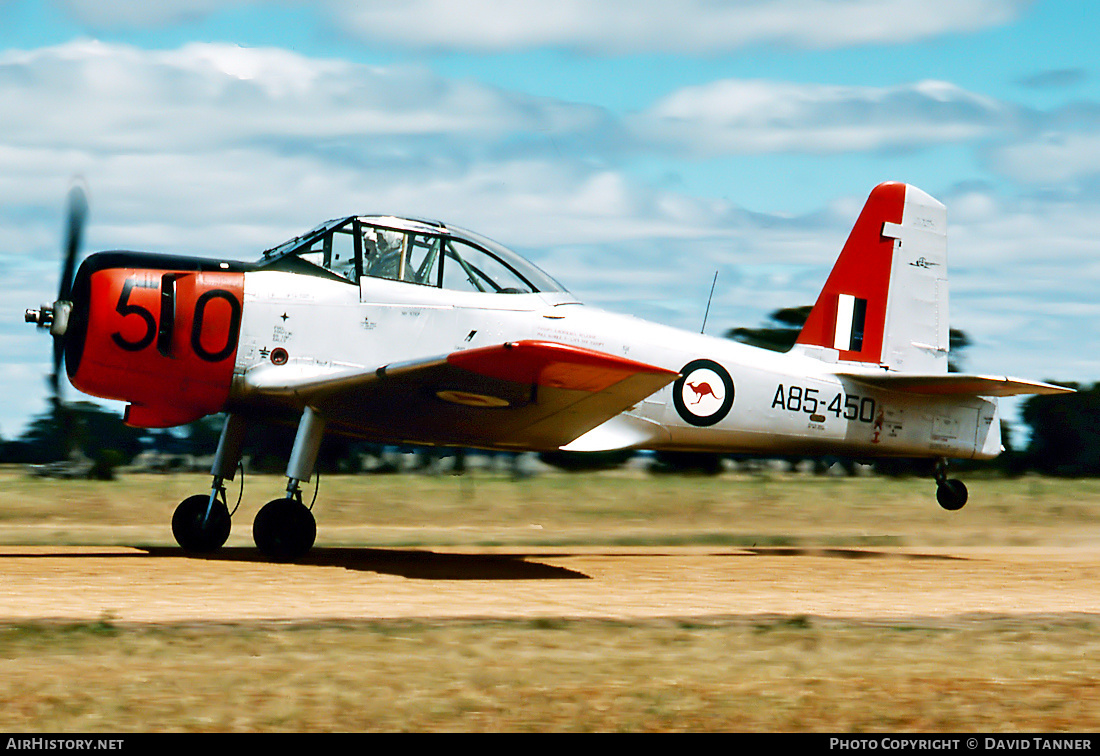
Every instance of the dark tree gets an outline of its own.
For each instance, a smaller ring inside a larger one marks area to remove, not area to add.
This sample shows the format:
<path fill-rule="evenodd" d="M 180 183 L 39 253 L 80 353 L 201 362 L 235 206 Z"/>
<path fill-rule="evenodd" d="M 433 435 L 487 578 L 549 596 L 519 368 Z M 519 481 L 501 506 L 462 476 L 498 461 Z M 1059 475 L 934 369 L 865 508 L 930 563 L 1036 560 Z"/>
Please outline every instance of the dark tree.
<path fill-rule="evenodd" d="M 547 464 L 569 472 L 590 472 L 594 471 L 612 469 L 622 466 L 634 456 L 636 450 L 630 449 L 599 452 L 569 452 L 563 451 L 543 452 L 538 455 L 540 460 Z"/>
<path fill-rule="evenodd" d="M 73 454 L 81 455 L 92 462 L 90 475 L 103 478 L 111 477 L 116 466 L 127 463 L 142 450 L 142 431 L 125 425 L 118 414 L 104 409 L 90 402 L 55 402 L 47 412 L 35 418 L 19 438 L 3 444 L 2 461 L 29 464 L 39 464 L 67 461 Z"/>
<path fill-rule="evenodd" d="M 793 346 L 813 306 L 803 306 L 776 310 L 769 315 L 770 324 L 760 328 L 746 328 L 742 327 L 730 329 L 725 332 L 725 337 L 747 344 L 780 352 L 786 352 Z"/>
<path fill-rule="evenodd" d="M 1067 383 L 1060 384 L 1078 389 L 1078 393 L 1070 395 L 1037 395 L 1026 400 L 1023 406 L 1023 419 L 1031 427 L 1031 439 L 1025 456 L 1027 467 L 1044 474 L 1063 476 L 1100 476 L 1100 383 L 1090 387 Z"/>

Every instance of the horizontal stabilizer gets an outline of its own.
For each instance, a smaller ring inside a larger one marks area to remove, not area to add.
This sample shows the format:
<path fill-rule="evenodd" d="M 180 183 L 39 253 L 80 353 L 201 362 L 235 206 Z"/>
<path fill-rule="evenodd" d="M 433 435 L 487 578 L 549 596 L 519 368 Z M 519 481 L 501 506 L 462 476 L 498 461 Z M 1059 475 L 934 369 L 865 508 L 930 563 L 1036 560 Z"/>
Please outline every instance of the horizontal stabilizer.
<path fill-rule="evenodd" d="M 965 395 L 995 397 L 1023 395 L 1073 393 L 1074 390 L 1052 384 L 1002 376 L 971 375 L 954 373 L 930 375 L 922 375 L 887 373 L 842 373 L 838 376 L 881 389 L 924 395 Z"/>

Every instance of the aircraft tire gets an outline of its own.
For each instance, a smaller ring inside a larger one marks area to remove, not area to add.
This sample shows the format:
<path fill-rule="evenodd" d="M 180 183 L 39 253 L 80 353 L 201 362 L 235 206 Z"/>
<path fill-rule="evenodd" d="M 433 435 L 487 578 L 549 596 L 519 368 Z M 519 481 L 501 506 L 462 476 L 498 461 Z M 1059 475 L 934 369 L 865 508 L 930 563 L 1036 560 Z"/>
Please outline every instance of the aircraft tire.
<path fill-rule="evenodd" d="M 940 483 L 937 488 L 937 501 L 943 509 L 950 511 L 956 511 L 962 508 L 966 503 L 968 499 L 968 492 L 966 486 L 962 481 L 955 479 L 947 479 Z"/>
<path fill-rule="evenodd" d="M 210 494 L 197 494 L 184 500 L 177 506 L 172 519 L 172 530 L 177 543 L 186 551 L 193 553 L 209 553 L 217 550 L 227 541 L 231 528 L 231 518 L 226 504 L 220 501 L 215 501 L 207 518 L 207 510 L 210 498 Z"/>
<path fill-rule="evenodd" d="M 257 514 L 253 524 L 253 536 L 255 544 L 267 558 L 277 561 L 291 561 L 305 555 L 313 546 L 316 535 L 316 523 L 311 511 L 300 502 L 293 499 L 282 498 L 273 500 L 264 505 Z"/>

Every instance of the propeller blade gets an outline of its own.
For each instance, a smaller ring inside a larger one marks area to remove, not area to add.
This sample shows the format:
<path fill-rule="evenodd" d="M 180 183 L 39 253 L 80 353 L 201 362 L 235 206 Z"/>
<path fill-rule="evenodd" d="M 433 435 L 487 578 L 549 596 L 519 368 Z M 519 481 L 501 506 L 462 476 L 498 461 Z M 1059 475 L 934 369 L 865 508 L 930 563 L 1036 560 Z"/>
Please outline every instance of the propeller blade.
<path fill-rule="evenodd" d="M 88 209 L 87 195 L 81 183 L 74 183 L 68 195 L 65 237 L 63 249 L 63 261 L 57 301 L 54 305 L 54 317 L 58 316 L 58 307 L 68 307 L 59 303 L 70 301 L 75 270 Z M 60 404 L 60 381 L 65 349 L 64 337 L 61 332 L 55 330 L 53 338 L 53 348 L 52 371 L 49 377 L 49 383 L 55 404 Z"/>
<path fill-rule="evenodd" d="M 52 370 L 49 376 L 49 385 L 51 389 L 54 400 L 58 401 L 60 397 L 60 372 L 64 356 L 64 338 L 61 336 L 53 336 L 53 357 Z"/>
<path fill-rule="evenodd" d="M 70 297 L 73 277 L 88 207 L 86 193 L 81 185 L 75 184 L 69 192 L 66 237 L 65 239 L 63 265 L 58 297 L 58 301 L 68 301 Z"/>

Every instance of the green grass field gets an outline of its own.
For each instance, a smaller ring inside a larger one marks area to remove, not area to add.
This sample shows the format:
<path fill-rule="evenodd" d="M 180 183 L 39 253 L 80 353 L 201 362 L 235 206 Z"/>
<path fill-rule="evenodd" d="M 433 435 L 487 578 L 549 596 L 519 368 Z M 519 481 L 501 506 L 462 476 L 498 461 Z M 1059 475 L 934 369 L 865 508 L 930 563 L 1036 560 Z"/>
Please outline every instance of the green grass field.
<path fill-rule="evenodd" d="M 966 618 L 915 623 L 863 623 L 804 616 L 677 619 L 624 622 L 584 620 L 316 623 L 296 625 L 124 625 L 111 621 L 69 625 L 38 623 L 0 624 L 0 728 L 18 732 L 327 731 L 819 731 L 831 732 L 1090 731 L 1100 730 L 1099 616 Z M 1100 482 L 972 477 L 970 505 L 957 514 L 939 510 L 930 481 L 767 474 L 691 478 L 620 471 L 591 475 L 547 474 L 515 482 L 503 475 L 334 477 L 322 479 L 318 501 L 319 545 L 646 544 L 1008 545 L 1085 546 L 1100 541 Z M 45 481 L 11 470 L 0 472 L 0 543 L 169 545 L 171 512 L 178 500 L 207 487 L 206 475 L 125 475 L 115 482 Z M 281 477 L 249 476 L 238 522 L 247 524 L 260 505 L 283 490 Z M 247 544 L 249 528 L 238 524 L 232 543 Z"/>

